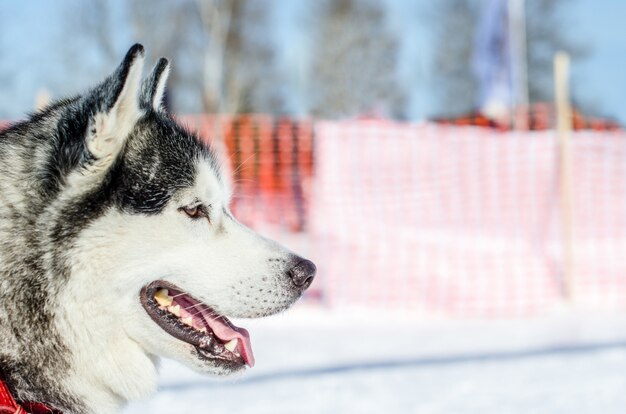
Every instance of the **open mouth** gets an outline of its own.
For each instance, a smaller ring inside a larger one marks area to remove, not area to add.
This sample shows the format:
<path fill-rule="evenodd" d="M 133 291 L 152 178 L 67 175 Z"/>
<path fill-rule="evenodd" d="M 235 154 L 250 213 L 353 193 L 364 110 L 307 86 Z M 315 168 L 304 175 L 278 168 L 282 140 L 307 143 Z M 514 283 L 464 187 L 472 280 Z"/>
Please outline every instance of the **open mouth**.
<path fill-rule="evenodd" d="M 254 358 L 248 332 L 244 329 L 235 326 L 225 317 L 216 313 L 211 307 L 197 300 L 172 284 L 164 281 L 155 281 L 144 287 L 140 293 L 140 300 L 148 315 L 166 332 L 177 339 L 195 346 L 200 357 L 215 361 L 220 361 L 227 365 L 233 366 L 254 365 Z"/>

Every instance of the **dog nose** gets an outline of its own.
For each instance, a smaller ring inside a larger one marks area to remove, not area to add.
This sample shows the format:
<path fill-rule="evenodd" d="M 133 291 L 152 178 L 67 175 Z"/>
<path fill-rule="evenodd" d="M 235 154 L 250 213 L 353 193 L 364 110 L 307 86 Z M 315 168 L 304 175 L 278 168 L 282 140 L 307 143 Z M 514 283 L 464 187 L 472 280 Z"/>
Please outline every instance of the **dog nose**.
<path fill-rule="evenodd" d="M 295 286 L 303 290 L 307 289 L 311 284 L 313 280 L 316 273 L 316 267 L 314 263 L 309 260 L 302 259 L 293 267 L 287 272 Z"/>

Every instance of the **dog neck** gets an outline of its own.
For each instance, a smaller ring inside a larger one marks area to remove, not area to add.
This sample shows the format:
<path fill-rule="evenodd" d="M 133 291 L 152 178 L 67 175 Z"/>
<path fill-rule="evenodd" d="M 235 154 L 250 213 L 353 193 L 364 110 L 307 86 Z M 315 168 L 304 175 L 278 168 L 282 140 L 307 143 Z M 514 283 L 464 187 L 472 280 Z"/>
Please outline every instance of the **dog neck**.
<path fill-rule="evenodd" d="M 122 305 L 118 303 L 109 295 L 90 296 L 90 290 L 83 284 L 91 284 L 96 292 L 106 292 L 106 285 L 98 285 L 99 281 L 108 279 L 86 263 L 80 263 L 82 255 L 77 251 L 74 261 L 75 282 L 68 285 L 59 295 L 55 327 L 64 341 L 71 344 L 71 353 L 68 361 L 71 368 L 67 372 L 67 376 L 62 380 L 64 388 L 68 390 L 86 407 L 86 412 L 101 413 L 115 413 L 128 402 L 144 398 L 156 391 L 158 358 L 150 354 L 136 342 L 131 339 L 116 318 L 122 318 L 113 311 Z"/>

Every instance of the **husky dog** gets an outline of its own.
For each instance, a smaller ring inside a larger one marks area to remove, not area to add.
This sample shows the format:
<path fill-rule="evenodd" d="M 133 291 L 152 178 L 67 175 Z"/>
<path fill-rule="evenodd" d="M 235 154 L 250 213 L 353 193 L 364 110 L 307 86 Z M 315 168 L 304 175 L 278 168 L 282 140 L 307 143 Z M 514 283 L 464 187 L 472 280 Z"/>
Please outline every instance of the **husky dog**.
<path fill-rule="evenodd" d="M 142 82 L 144 47 L 134 44 L 114 73 L 88 93 L 58 102 L 0 133 L 0 377 L 17 401 L 37 401 L 65 413 L 112 413 L 129 401 L 147 396 L 156 389 L 158 358 L 173 358 L 200 372 L 221 375 L 234 373 L 254 364 L 248 331 L 232 324 L 226 317 L 255 318 L 277 313 L 292 305 L 312 282 L 316 266 L 238 223 L 229 211 L 229 187 L 210 148 L 166 113 L 162 101 L 170 63 L 162 57 L 148 77 Z"/>

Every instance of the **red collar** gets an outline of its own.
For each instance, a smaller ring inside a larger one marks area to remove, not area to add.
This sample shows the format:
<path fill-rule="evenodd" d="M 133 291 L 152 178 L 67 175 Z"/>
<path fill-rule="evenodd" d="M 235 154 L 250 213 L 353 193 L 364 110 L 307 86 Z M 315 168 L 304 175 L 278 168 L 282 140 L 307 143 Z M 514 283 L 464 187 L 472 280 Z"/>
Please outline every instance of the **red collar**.
<path fill-rule="evenodd" d="M 62 414 L 58 411 L 50 408 L 44 404 L 40 403 L 27 402 L 19 404 L 14 399 L 6 383 L 0 378 L 0 414 Z"/>

